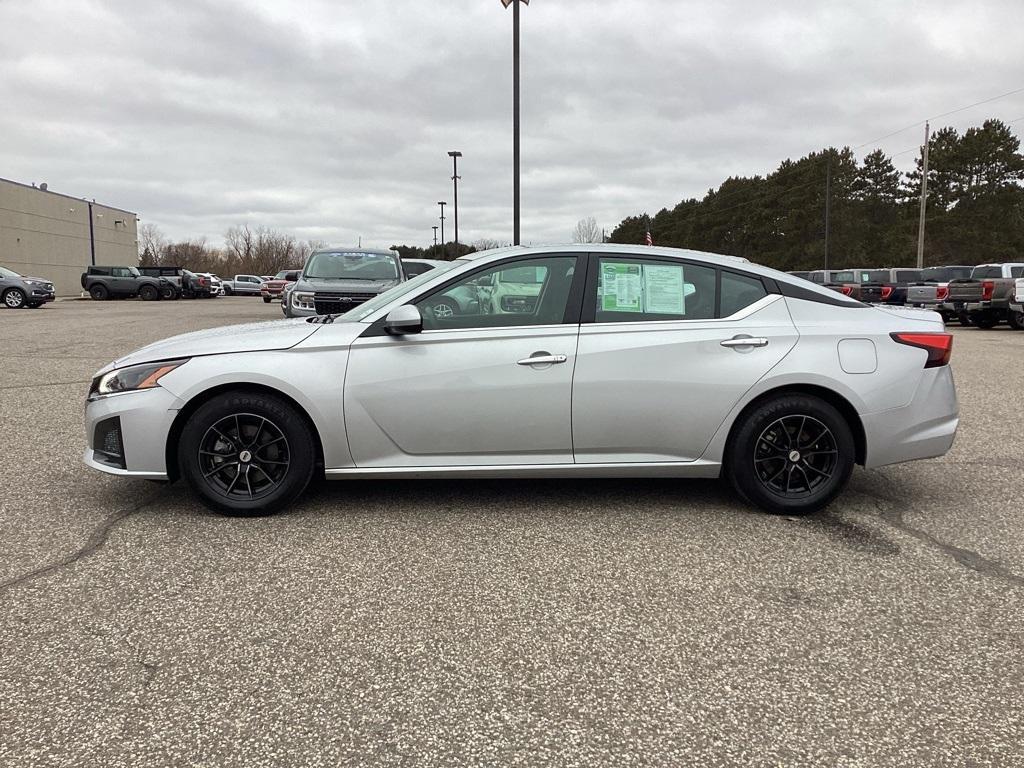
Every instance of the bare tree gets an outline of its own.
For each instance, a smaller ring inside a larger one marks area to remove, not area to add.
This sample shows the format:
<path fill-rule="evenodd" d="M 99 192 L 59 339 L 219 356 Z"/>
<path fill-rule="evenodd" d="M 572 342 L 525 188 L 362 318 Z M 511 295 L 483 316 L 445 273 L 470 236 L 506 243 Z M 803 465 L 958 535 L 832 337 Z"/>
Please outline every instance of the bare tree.
<path fill-rule="evenodd" d="M 494 249 L 501 247 L 502 243 L 496 239 L 490 238 L 481 238 L 473 242 L 473 246 L 479 251 Z"/>
<path fill-rule="evenodd" d="M 601 233 L 595 218 L 591 216 L 579 220 L 575 226 L 572 235 L 572 241 L 575 243 L 596 243 L 601 241 Z"/>
<path fill-rule="evenodd" d="M 146 222 L 138 230 L 139 263 L 143 266 L 154 266 L 158 264 L 162 254 L 168 243 L 167 239 L 155 223 Z"/>

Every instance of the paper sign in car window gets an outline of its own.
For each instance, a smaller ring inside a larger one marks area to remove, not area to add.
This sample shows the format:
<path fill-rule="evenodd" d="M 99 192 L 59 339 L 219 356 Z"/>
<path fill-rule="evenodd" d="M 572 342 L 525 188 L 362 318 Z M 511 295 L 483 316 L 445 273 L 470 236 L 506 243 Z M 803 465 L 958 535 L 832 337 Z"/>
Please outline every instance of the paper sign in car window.
<path fill-rule="evenodd" d="M 601 301 L 601 310 L 611 312 L 641 312 L 641 265 L 634 263 L 625 263 L 603 262 L 601 266 L 601 280 L 602 284 Z"/>
<path fill-rule="evenodd" d="M 685 315 L 684 280 L 684 271 L 682 266 L 676 265 L 661 265 L 645 264 L 643 271 L 644 308 L 647 313 Z"/>

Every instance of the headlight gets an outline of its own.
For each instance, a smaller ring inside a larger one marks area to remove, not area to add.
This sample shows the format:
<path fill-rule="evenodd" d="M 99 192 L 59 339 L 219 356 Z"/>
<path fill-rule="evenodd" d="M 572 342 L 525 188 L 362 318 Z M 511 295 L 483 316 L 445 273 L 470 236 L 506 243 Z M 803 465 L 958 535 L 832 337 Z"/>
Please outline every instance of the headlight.
<path fill-rule="evenodd" d="M 39 281 L 33 280 L 27 280 L 27 279 L 23 281 L 23 282 L 28 285 L 34 286 L 39 285 L 43 285 L 43 283 Z"/>
<path fill-rule="evenodd" d="M 310 310 L 315 310 L 314 292 L 291 290 L 291 305 L 295 308 Z"/>
<path fill-rule="evenodd" d="M 165 375 L 185 363 L 188 359 L 181 359 L 136 365 L 113 370 L 94 378 L 90 388 L 89 399 L 120 393 L 153 388 L 158 386 L 159 380 Z"/>

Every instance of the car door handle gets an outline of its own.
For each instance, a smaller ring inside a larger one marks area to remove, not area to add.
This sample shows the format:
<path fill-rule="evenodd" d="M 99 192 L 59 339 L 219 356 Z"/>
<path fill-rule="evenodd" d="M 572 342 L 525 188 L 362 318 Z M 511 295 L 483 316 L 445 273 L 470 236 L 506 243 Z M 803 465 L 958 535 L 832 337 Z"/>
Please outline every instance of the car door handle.
<path fill-rule="evenodd" d="M 528 366 L 545 364 L 546 365 L 564 363 L 567 361 L 567 356 L 563 354 L 559 354 L 535 353 L 533 356 L 523 359 L 517 361 L 517 365 Z"/>
<path fill-rule="evenodd" d="M 756 347 L 763 347 L 768 345 L 769 339 L 762 337 L 742 337 L 738 336 L 733 338 L 721 341 L 720 346 L 731 348 Z"/>

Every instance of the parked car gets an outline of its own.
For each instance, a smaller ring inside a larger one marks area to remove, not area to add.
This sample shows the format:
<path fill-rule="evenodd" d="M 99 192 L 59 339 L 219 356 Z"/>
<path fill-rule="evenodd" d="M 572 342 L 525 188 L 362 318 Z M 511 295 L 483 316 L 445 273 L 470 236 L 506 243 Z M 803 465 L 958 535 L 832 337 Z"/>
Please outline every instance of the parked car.
<path fill-rule="evenodd" d="M 244 275 L 236 275 L 231 279 L 227 280 L 223 280 L 223 288 L 226 295 L 249 295 L 256 296 L 260 295 L 260 287 L 264 280 L 260 276 L 242 274 Z"/>
<path fill-rule="evenodd" d="M 876 269 L 872 268 L 858 270 L 858 275 L 862 284 L 879 285 L 879 302 L 886 304 L 900 306 L 907 304 L 908 290 L 911 284 L 921 281 L 922 277 L 922 271 L 915 268 L 892 268 Z"/>
<path fill-rule="evenodd" d="M 449 262 L 439 260 L 404 258 L 400 261 L 402 261 L 403 270 L 407 279 L 411 278 L 430 270 L 448 263 Z"/>
<path fill-rule="evenodd" d="M 110 474 L 161 480 L 185 479 L 205 505 L 230 515 L 261 515 L 281 509 L 297 500 L 316 472 L 332 479 L 450 477 L 724 477 L 749 502 L 776 514 L 807 514 L 823 508 L 842 491 L 856 463 L 871 467 L 943 455 L 952 446 L 959 417 L 950 366 L 952 339 L 937 314 L 898 307 L 873 307 L 742 259 L 667 248 L 585 244 L 478 252 L 402 283 L 347 313 L 200 331 L 151 344 L 100 369 L 92 380 L 86 405 L 87 465 Z M 491 283 L 528 268 L 541 280 L 537 300 L 507 313 L 434 314 L 437 298 L 462 286 Z"/>
<path fill-rule="evenodd" d="M 876 303 L 882 300 L 882 288 L 880 284 L 868 282 L 866 272 L 850 269 L 843 270 L 816 270 L 809 273 L 810 280 L 832 290 L 839 292 L 846 296 L 868 303 Z"/>
<path fill-rule="evenodd" d="M 260 293 L 265 303 L 269 303 L 275 298 L 280 298 L 286 284 L 297 280 L 301 270 L 281 270 L 274 278 L 264 281 L 260 287 Z"/>
<path fill-rule="evenodd" d="M 104 300 L 114 298 L 129 298 L 137 296 L 146 301 L 159 300 L 168 290 L 168 286 L 172 285 L 166 278 L 145 276 L 135 266 L 90 266 L 81 276 L 80 281 L 83 288 L 95 300 Z"/>
<path fill-rule="evenodd" d="M 206 278 L 210 284 L 210 295 L 214 297 L 226 295 L 223 285 L 223 281 L 216 275 L 212 273 L 196 273 L 199 275 Z"/>
<path fill-rule="evenodd" d="M 348 311 L 406 280 L 403 266 L 397 251 L 350 248 L 331 248 L 317 251 L 309 256 L 290 295 L 286 314 L 291 317 L 319 315 Z"/>
<path fill-rule="evenodd" d="M 290 310 L 290 301 L 291 294 L 296 284 L 295 282 L 287 282 L 285 285 L 281 295 L 281 301 L 280 301 L 282 312 L 285 317 L 291 317 Z"/>
<path fill-rule="evenodd" d="M 12 270 L 0 266 L 0 301 L 6 307 L 11 309 L 26 308 L 39 308 L 45 303 L 55 301 L 55 292 L 53 283 L 45 278 L 27 276 L 23 276 Z"/>
<path fill-rule="evenodd" d="M 960 265 L 958 266 L 948 266 L 928 267 L 922 270 L 921 279 L 913 285 L 908 286 L 907 304 L 915 307 L 933 309 L 939 312 L 947 323 L 952 315 L 951 309 L 946 309 L 944 305 L 948 298 L 948 286 L 950 279 L 969 278 L 973 267 Z"/>
<path fill-rule="evenodd" d="M 998 264 L 986 264 L 975 266 L 969 279 L 955 279 L 950 281 L 948 287 L 948 298 L 963 324 L 968 324 L 987 329 L 1005 321 L 1012 323 L 1016 327 L 1016 316 L 1009 312 L 1009 305 L 1015 293 L 1016 278 L 1024 277 L 1024 262 L 1009 262 Z"/>
<path fill-rule="evenodd" d="M 184 272 L 182 267 L 157 265 L 158 266 L 142 266 L 138 267 L 140 274 L 151 277 L 162 278 L 161 291 L 161 298 L 167 300 L 175 300 L 182 297 L 182 276 Z"/>
<path fill-rule="evenodd" d="M 192 299 L 199 298 L 210 298 L 216 295 L 217 291 L 209 277 L 204 273 L 195 273 L 189 270 L 183 270 L 181 278 L 181 292 L 183 297 Z"/>

